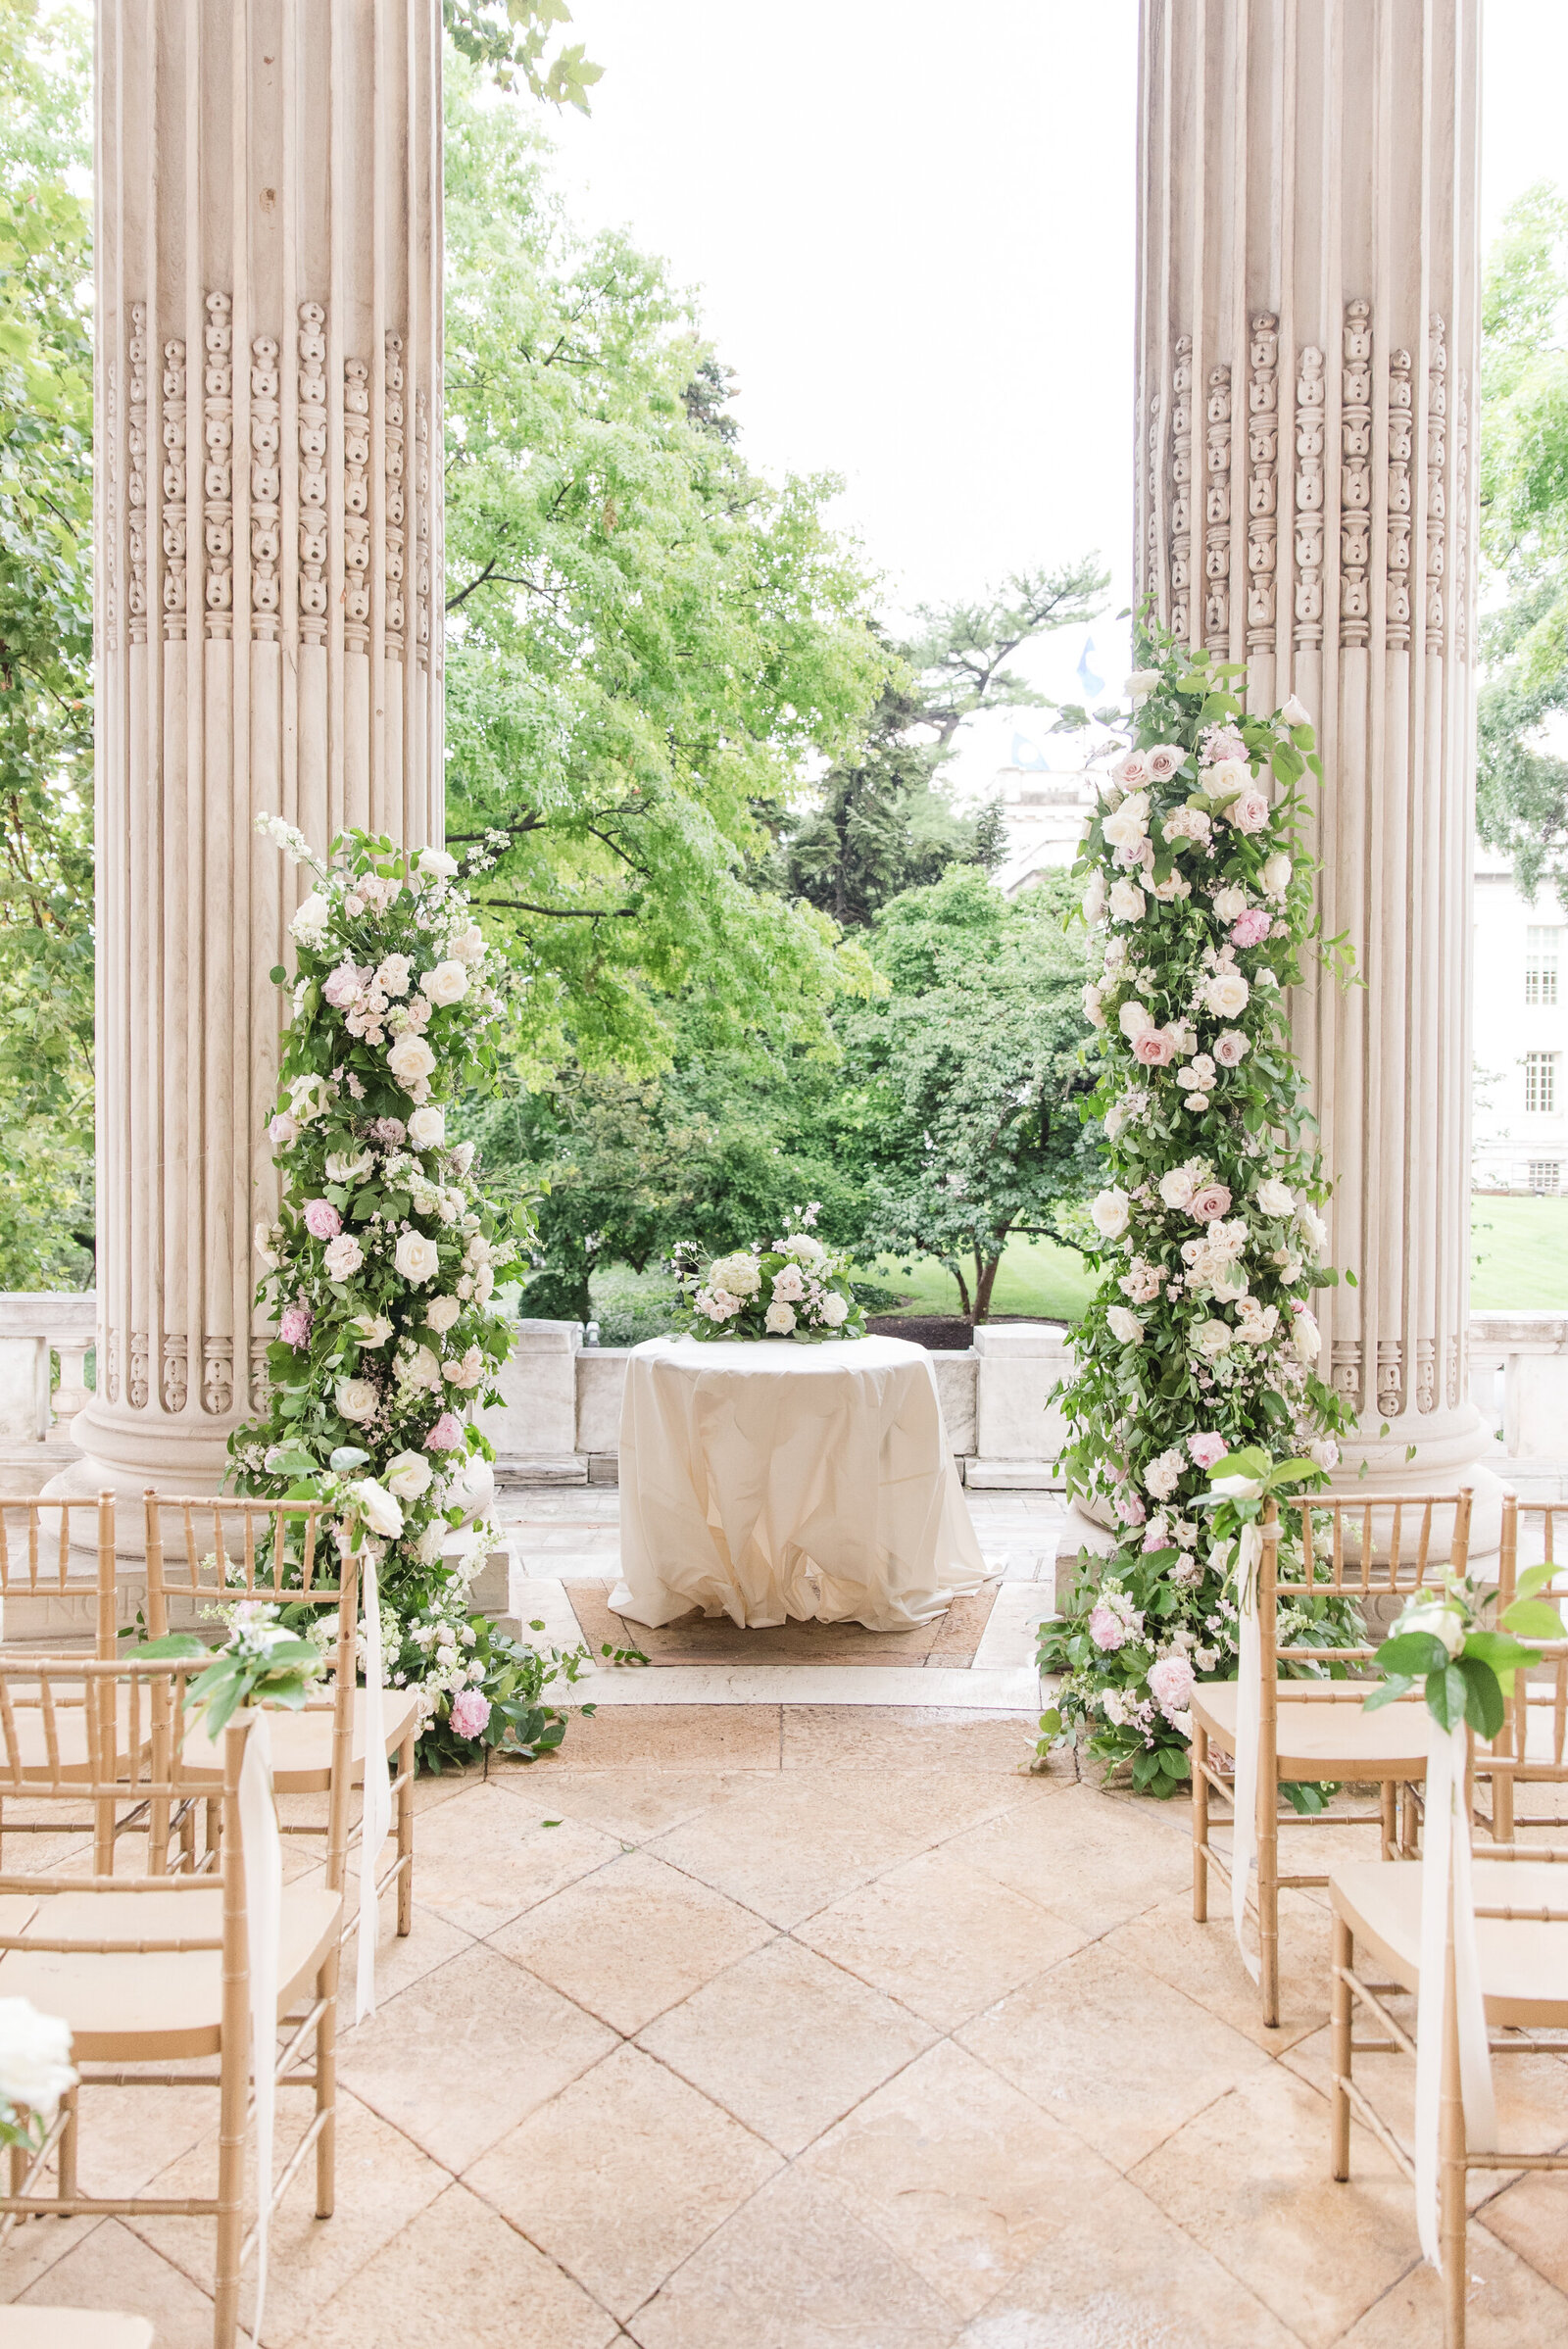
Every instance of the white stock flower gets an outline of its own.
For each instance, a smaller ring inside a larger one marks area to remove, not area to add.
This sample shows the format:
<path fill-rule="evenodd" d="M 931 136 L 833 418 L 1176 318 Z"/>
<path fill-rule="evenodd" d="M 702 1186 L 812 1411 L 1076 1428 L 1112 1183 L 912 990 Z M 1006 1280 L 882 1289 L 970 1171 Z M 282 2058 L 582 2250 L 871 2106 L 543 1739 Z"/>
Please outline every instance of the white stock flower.
<path fill-rule="evenodd" d="M 403 1530 L 403 1514 L 398 1500 L 373 1479 L 367 1478 L 350 1489 L 366 1522 L 374 1533 L 388 1539 L 396 1538 Z"/>
<path fill-rule="evenodd" d="M 65 2020 L 38 2011 L 25 1997 L 0 1998 L 0 2091 L 16 2106 L 23 2106 L 48 2124 L 52 2123 L 63 2095 L 74 2084 L 77 2076 L 70 2063 L 72 2032 Z"/>
<path fill-rule="evenodd" d="M 422 1451 L 403 1450 L 388 1461 L 383 1473 L 388 1491 L 401 1500 L 417 1498 L 427 1490 L 432 1480 L 432 1469 L 429 1459 Z"/>
<path fill-rule="evenodd" d="M 1098 1230 L 1108 1240 L 1118 1240 L 1127 1230 L 1130 1218 L 1130 1204 L 1127 1194 L 1118 1187 L 1110 1187 L 1100 1192 L 1091 1203 L 1091 1216 Z"/>
<path fill-rule="evenodd" d="M 422 991 L 431 1003 L 439 1007 L 450 1006 L 463 999 L 468 991 L 468 974 L 464 962 L 454 959 L 440 961 L 425 977 L 422 983 Z"/>
<path fill-rule="evenodd" d="M 425 1324 L 439 1334 L 443 1334 L 452 1327 L 461 1316 L 462 1304 L 455 1297 L 439 1296 L 430 1300 L 425 1313 Z"/>
<path fill-rule="evenodd" d="M 364 1424 L 373 1417 L 379 1402 L 378 1391 L 373 1384 L 361 1378 L 340 1379 L 335 1385 L 334 1397 L 336 1407 L 341 1417 L 355 1424 Z"/>
<path fill-rule="evenodd" d="M 445 1142 L 445 1118 L 443 1109 L 433 1104 L 416 1108 L 408 1122 L 408 1138 L 416 1150 L 425 1150 L 438 1147 Z"/>
<path fill-rule="evenodd" d="M 795 1328 L 797 1316 L 792 1304 L 775 1300 L 768 1305 L 764 1318 L 764 1326 L 770 1333 L 787 1334 Z"/>
<path fill-rule="evenodd" d="M 435 1242 L 415 1230 L 401 1233 L 396 1247 L 394 1259 L 398 1272 L 413 1285 L 421 1285 L 435 1277 L 439 1270 L 439 1254 Z"/>
<path fill-rule="evenodd" d="M 417 1033 L 408 1032 L 398 1038 L 387 1054 L 387 1068 L 402 1088 L 407 1091 L 428 1079 L 436 1065 L 435 1055 L 429 1044 Z"/>
<path fill-rule="evenodd" d="M 1112 1334 L 1122 1345 L 1134 1345 L 1142 1339 L 1145 1325 L 1139 1316 L 1124 1306 L 1110 1306 L 1107 1311 L 1107 1324 Z"/>

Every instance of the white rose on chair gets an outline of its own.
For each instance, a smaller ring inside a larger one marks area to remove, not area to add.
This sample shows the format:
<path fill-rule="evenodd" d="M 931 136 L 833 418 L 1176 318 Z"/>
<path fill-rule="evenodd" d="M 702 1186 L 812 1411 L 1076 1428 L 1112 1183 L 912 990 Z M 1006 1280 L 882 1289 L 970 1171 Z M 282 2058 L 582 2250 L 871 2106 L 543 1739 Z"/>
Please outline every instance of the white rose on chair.
<path fill-rule="evenodd" d="M 0 1998 L 0 2097 L 13 2108 L 22 2107 L 46 2127 L 52 2124 L 63 2097 L 78 2077 L 70 2062 L 73 2035 L 67 2022 L 36 2010 L 26 1998 Z M 0 2142 L 25 2142 L 30 2134 L 13 2115 L 0 2114 Z"/>

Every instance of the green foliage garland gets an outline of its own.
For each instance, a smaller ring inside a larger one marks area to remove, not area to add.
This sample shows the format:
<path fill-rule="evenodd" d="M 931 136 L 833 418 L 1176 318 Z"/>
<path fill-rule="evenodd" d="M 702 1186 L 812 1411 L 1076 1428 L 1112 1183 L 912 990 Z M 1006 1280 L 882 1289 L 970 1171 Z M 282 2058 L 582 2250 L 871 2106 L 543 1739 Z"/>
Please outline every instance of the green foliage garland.
<path fill-rule="evenodd" d="M 1313 1368 L 1321 1342 L 1309 1296 L 1338 1277 L 1318 1261 L 1327 1235 L 1318 1210 L 1328 1192 L 1291 1046 L 1286 993 L 1314 958 L 1348 971 L 1345 941 L 1321 941 L 1314 922 L 1302 777 L 1322 775 L 1307 712 L 1293 699 L 1278 714 L 1249 715 L 1238 689 L 1246 671 L 1164 642 L 1133 680 L 1132 745 L 1108 772 L 1077 864 L 1097 974 L 1085 991 L 1085 1010 L 1099 1032 L 1097 1087 L 1085 1109 L 1103 1123 L 1111 1181 L 1092 1203 L 1103 1282 L 1075 1337 L 1076 1373 L 1063 1392 L 1072 1438 L 1063 1454 L 1069 1492 L 1116 1526 L 1118 1547 L 1064 1619 L 1042 1630 L 1041 1666 L 1066 1676 L 1043 1726 L 1046 1740 L 1082 1729 L 1090 1751 L 1111 1763 L 1131 1760 L 1135 1784 L 1165 1793 L 1186 1777 L 1192 1682 L 1233 1672 L 1235 1607 L 1196 1509 L 1214 1462 L 1251 1446 L 1274 1461 L 1300 1452 L 1322 1473 L 1335 1466 L 1347 1407 Z M 1341 1601 L 1321 1601 L 1330 1645 Z"/>

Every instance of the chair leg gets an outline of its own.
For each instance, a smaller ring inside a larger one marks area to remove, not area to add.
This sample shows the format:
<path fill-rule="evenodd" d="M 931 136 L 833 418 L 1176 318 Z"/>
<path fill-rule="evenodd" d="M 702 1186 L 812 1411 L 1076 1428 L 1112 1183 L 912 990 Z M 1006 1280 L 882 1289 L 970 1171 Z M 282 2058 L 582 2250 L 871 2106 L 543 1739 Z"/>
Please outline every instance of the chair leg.
<path fill-rule="evenodd" d="M 1401 1821 L 1400 1855 L 1411 1860 L 1417 1856 L 1418 1844 L 1417 1806 L 1414 1786 L 1407 1782 L 1400 1787 Z"/>
<path fill-rule="evenodd" d="M 221 1803 L 220 1799 L 211 1798 L 206 1801 L 205 1837 L 205 1853 L 209 1867 L 216 1866 L 221 1847 Z"/>
<path fill-rule="evenodd" d="M 1208 1782 L 1203 1773 L 1208 1764 L 1208 1731 L 1193 1723 L 1193 1921 L 1199 1925 L 1208 1924 Z"/>
<path fill-rule="evenodd" d="M 1265 2027 L 1277 2030 L 1280 2020 L 1278 1891 L 1278 1782 L 1272 1772 L 1261 1782 L 1257 1845 L 1257 1904 L 1259 1938 L 1260 1983 Z"/>
<path fill-rule="evenodd" d="M 79 2086 L 73 2086 L 61 2100 L 66 2114 L 65 2126 L 57 2147 L 57 2189 L 60 2200 L 66 2201 L 74 2197 L 77 2191 L 78 2110 Z"/>
<path fill-rule="evenodd" d="M 412 1930 L 412 1879 L 414 1844 L 414 1780 L 416 1764 L 416 1735 L 412 1729 L 400 1749 L 398 1768 L 403 1783 L 400 1788 L 397 1825 L 397 1848 L 400 1865 L 397 1904 L 397 1933 L 405 1937 Z"/>
<path fill-rule="evenodd" d="M 335 2126 L 337 1999 L 340 1971 L 340 1947 L 335 1943 L 317 1979 L 317 1995 L 328 2002 L 316 2030 L 316 2111 L 327 2115 L 317 2142 L 317 2217 L 323 2220 L 333 2216 L 335 2191 Z"/>
<path fill-rule="evenodd" d="M 1398 1787 L 1394 1780 L 1385 1780 L 1380 1783 L 1381 1827 L 1382 1836 L 1382 1857 L 1388 1863 L 1396 1858 L 1397 1812 Z"/>
<path fill-rule="evenodd" d="M 1335 2179 L 1343 2182 L 1349 2178 L 1349 2138 L 1350 2107 L 1346 2085 L 1351 2074 L 1352 1999 L 1348 1982 L 1343 1978 L 1353 1964 L 1353 1941 L 1348 1924 L 1336 1915 L 1333 1931 L 1331 2001 L 1331 2050 L 1333 2080 L 1331 2094 L 1332 2173 Z"/>
<path fill-rule="evenodd" d="M 223 2048 L 220 2101 L 213 2349 L 234 2349 L 238 2332 L 244 2207 L 245 2137 L 249 2098 L 249 2061 L 243 2039 Z M 258 2196 L 270 2194 L 272 2180 L 258 2178 Z"/>
<path fill-rule="evenodd" d="M 1464 2349 L 1466 2282 L 1466 2144 L 1459 2058 L 1452 1945 L 1447 1954 L 1446 2009 L 1440 2117 L 1439 2233 L 1443 2267 L 1444 2349 Z"/>
<path fill-rule="evenodd" d="M 1492 1779 L 1493 1838 L 1494 1842 L 1510 1844 L 1514 1841 L 1514 1780 L 1511 1768 L 1494 1771 Z"/>

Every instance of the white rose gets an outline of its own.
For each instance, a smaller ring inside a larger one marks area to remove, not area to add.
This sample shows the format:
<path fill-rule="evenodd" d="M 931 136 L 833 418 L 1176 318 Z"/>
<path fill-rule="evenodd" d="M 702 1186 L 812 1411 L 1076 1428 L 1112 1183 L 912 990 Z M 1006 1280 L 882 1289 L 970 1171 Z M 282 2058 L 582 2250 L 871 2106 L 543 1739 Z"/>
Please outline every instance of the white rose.
<path fill-rule="evenodd" d="M 63 2097 L 78 2077 L 69 2062 L 73 2035 L 66 2021 L 35 2009 L 25 1997 L 0 1998 L 0 2090 L 13 2104 L 22 2106 L 51 2125 Z"/>
<path fill-rule="evenodd" d="M 1165 1205 L 1174 1210 L 1184 1210 L 1191 1200 L 1197 1186 L 1193 1175 L 1186 1166 L 1178 1166 L 1168 1171 L 1160 1180 L 1158 1187 L 1160 1198 Z"/>
<path fill-rule="evenodd" d="M 1263 1214 L 1272 1218 L 1286 1217 L 1294 1214 L 1296 1206 L 1295 1198 L 1287 1185 L 1276 1179 L 1270 1178 L 1259 1185 L 1256 1194 L 1257 1206 Z"/>
<path fill-rule="evenodd" d="M 768 1304 L 764 1318 L 765 1327 L 769 1332 L 786 1334 L 795 1328 L 797 1316 L 792 1305 L 778 1300 Z"/>
<path fill-rule="evenodd" d="M 373 1479 L 366 1479 L 350 1489 L 366 1522 L 375 1534 L 392 1540 L 403 1531 L 403 1515 L 398 1501 Z"/>
<path fill-rule="evenodd" d="M 1204 1001 L 1210 1012 L 1221 1018 L 1237 1017 L 1246 1007 L 1250 992 L 1248 981 L 1239 971 L 1227 966 L 1216 969 L 1207 982 L 1204 991 Z"/>
<path fill-rule="evenodd" d="M 479 1269 L 473 1283 L 474 1297 L 481 1302 L 486 1302 L 494 1292 L 495 1284 L 495 1272 L 488 1264 Z"/>
<path fill-rule="evenodd" d="M 324 1269 L 329 1280 L 335 1282 L 345 1281 L 360 1269 L 364 1261 L 364 1251 L 359 1242 L 353 1235 L 344 1233 L 333 1239 L 326 1247 L 323 1257 Z"/>
<path fill-rule="evenodd" d="M 450 879 L 456 876 L 459 868 L 457 859 L 444 852 L 433 848 L 424 848 L 416 858 L 416 868 L 418 874 L 427 878 L 441 878 Z"/>
<path fill-rule="evenodd" d="M 1296 1352 L 1302 1363 L 1309 1363 L 1316 1359 L 1321 1349 L 1321 1331 L 1315 1316 L 1303 1305 L 1295 1311 L 1292 1335 Z"/>
<path fill-rule="evenodd" d="M 467 972 L 464 962 L 448 958 L 437 964 L 425 977 L 422 983 L 423 992 L 433 1004 L 443 1007 L 456 1003 L 466 995 L 468 984 Z"/>
<path fill-rule="evenodd" d="M 1277 901 L 1283 899 L 1289 888 L 1294 872 L 1293 860 L 1286 851 L 1277 851 L 1265 861 L 1260 878 L 1264 894 Z"/>
<path fill-rule="evenodd" d="M 301 903 L 290 923 L 291 933 L 299 943 L 313 947 L 320 944 L 331 909 L 329 902 L 314 891 Z"/>
<path fill-rule="evenodd" d="M 373 1349 L 385 1345 L 392 1335 L 392 1322 L 380 1314 L 364 1314 L 357 1317 L 354 1325 L 360 1335 L 362 1347 Z"/>
<path fill-rule="evenodd" d="M 1130 699 L 1137 703 L 1145 699 L 1155 690 L 1161 680 L 1161 672 L 1157 669 L 1140 669 L 1131 673 L 1126 681 L 1125 690 Z"/>
<path fill-rule="evenodd" d="M 476 924 L 470 924 L 448 941 L 448 954 L 465 964 L 475 964 L 482 960 L 486 952 L 486 943 L 482 932 Z"/>
<path fill-rule="evenodd" d="M 1340 1459 L 1340 1447 L 1333 1438 L 1320 1438 L 1313 1441 L 1309 1446 L 1309 1453 L 1315 1464 L 1324 1471 L 1331 1471 L 1338 1466 Z"/>
<path fill-rule="evenodd" d="M 821 1242 L 810 1233 L 796 1233 L 782 1243 L 782 1252 L 809 1267 L 819 1267 L 826 1261 L 826 1251 Z"/>
<path fill-rule="evenodd" d="M 1209 1319 L 1196 1325 L 1192 1333 L 1192 1342 L 1202 1354 L 1211 1360 L 1228 1350 L 1233 1343 L 1233 1332 L 1229 1324 L 1217 1319 Z"/>
<path fill-rule="evenodd" d="M 1152 1031 L 1157 1024 L 1146 1003 L 1135 996 L 1127 999 L 1118 1011 L 1118 1024 L 1123 1034 L 1130 1043 L 1136 1043 L 1139 1037 Z"/>
<path fill-rule="evenodd" d="M 1127 1230 L 1130 1217 L 1130 1206 L 1127 1195 L 1121 1189 L 1113 1187 L 1099 1192 L 1092 1203 L 1091 1214 L 1096 1227 L 1107 1240 L 1119 1239 Z"/>
<path fill-rule="evenodd" d="M 452 1327 L 461 1316 L 462 1308 L 461 1302 L 452 1296 L 439 1296 L 430 1300 L 425 1313 L 425 1324 L 440 1335 Z"/>
<path fill-rule="evenodd" d="M 398 1038 L 387 1053 L 387 1065 L 389 1072 L 406 1092 L 427 1079 L 436 1066 L 435 1053 L 422 1036 L 411 1031 Z"/>
<path fill-rule="evenodd" d="M 399 1381 L 407 1388 L 440 1390 L 442 1384 L 440 1364 L 434 1352 L 428 1347 L 421 1345 L 414 1347 L 412 1351 L 398 1360 L 396 1367 Z"/>
<path fill-rule="evenodd" d="M 337 1381 L 334 1392 L 336 1407 L 341 1417 L 356 1424 L 364 1424 L 373 1417 L 379 1402 L 378 1392 L 373 1384 L 366 1380 L 350 1378 Z"/>
<path fill-rule="evenodd" d="M 1134 881 L 1124 877 L 1114 883 L 1109 894 L 1109 907 L 1113 919 L 1128 922 L 1141 920 L 1147 910 L 1147 901 L 1143 892 Z"/>
<path fill-rule="evenodd" d="M 1144 1335 L 1144 1324 L 1138 1316 L 1126 1307 L 1112 1305 L 1107 1312 L 1107 1322 L 1112 1334 L 1120 1343 L 1128 1345 L 1136 1344 Z"/>
<path fill-rule="evenodd" d="M 416 1499 L 427 1490 L 432 1480 L 432 1467 L 426 1455 L 416 1450 L 404 1450 L 390 1459 L 383 1473 L 387 1490 L 400 1499 Z"/>
<path fill-rule="evenodd" d="M 395 1252 L 395 1265 L 400 1274 L 413 1285 L 420 1285 L 436 1276 L 439 1270 L 439 1254 L 435 1242 L 414 1230 L 400 1234 Z"/>
<path fill-rule="evenodd" d="M 1310 713 L 1297 696 L 1293 693 L 1284 706 L 1280 713 L 1282 718 L 1287 725 L 1293 727 L 1303 726 L 1311 724 Z"/>
<path fill-rule="evenodd" d="M 492 1464 L 481 1454 L 465 1455 L 447 1488 L 446 1505 L 461 1507 L 467 1516 L 482 1516 L 488 1512 L 495 1496 L 495 1476 Z"/>
<path fill-rule="evenodd" d="M 1408 1604 L 1402 1611 L 1395 1627 L 1396 1637 L 1410 1633 L 1425 1633 L 1437 1638 L 1451 1657 L 1459 1653 L 1465 1639 L 1465 1622 L 1459 1611 L 1443 1600 L 1429 1599 Z"/>
<path fill-rule="evenodd" d="M 1139 792 L 1129 795 L 1115 811 L 1104 817 L 1102 825 L 1103 838 L 1114 849 L 1137 850 L 1147 835 L 1148 799 L 1145 794 Z"/>
<path fill-rule="evenodd" d="M 1102 987 L 1092 983 L 1085 986 L 1082 993 L 1082 1000 L 1084 1015 L 1091 1025 L 1102 1031 L 1106 1025 Z"/>
<path fill-rule="evenodd" d="M 352 1153 L 329 1153 L 325 1160 L 325 1172 L 329 1181 L 345 1185 L 354 1183 L 369 1172 L 373 1163 L 372 1153 L 368 1149 Z"/>
<path fill-rule="evenodd" d="M 1103 917 L 1106 900 L 1103 878 L 1097 870 L 1092 876 L 1082 899 L 1082 911 L 1085 922 L 1092 926 L 1099 923 Z"/>
<path fill-rule="evenodd" d="M 253 1235 L 256 1251 L 270 1267 L 275 1268 L 279 1260 L 273 1248 L 273 1226 L 262 1219 L 255 1226 Z"/>
<path fill-rule="evenodd" d="M 416 1150 L 426 1150 L 443 1145 L 445 1138 L 445 1123 L 444 1112 L 439 1106 L 427 1105 L 416 1109 L 408 1121 L 408 1138 Z"/>
<path fill-rule="evenodd" d="M 1211 799 L 1223 800 L 1242 791 L 1250 781 L 1250 766 L 1241 760 L 1231 759 L 1222 760 L 1203 770 L 1200 779 L 1202 789 Z"/>
<path fill-rule="evenodd" d="M 1235 922 L 1248 907 L 1248 899 L 1246 890 L 1234 884 L 1228 884 L 1213 892 L 1212 906 L 1216 919 L 1227 925 Z"/>
<path fill-rule="evenodd" d="M 821 1299 L 818 1309 L 820 1319 L 830 1327 L 836 1328 L 842 1325 L 849 1313 L 849 1303 L 838 1292 L 830 1292 Z"/>
<path fill-rule="evenodd" d="M 289 1087 L 290 1108 L 294 1116 L 309 1124 L 321 1115 L 334 1096 L 326 1080 L 315 1073 L 309 1073 L 292 1079 Z"/>

